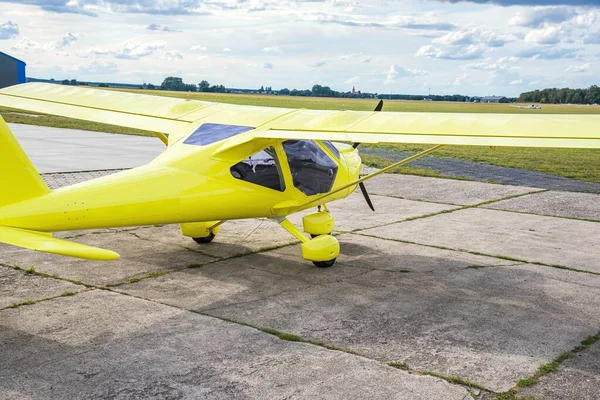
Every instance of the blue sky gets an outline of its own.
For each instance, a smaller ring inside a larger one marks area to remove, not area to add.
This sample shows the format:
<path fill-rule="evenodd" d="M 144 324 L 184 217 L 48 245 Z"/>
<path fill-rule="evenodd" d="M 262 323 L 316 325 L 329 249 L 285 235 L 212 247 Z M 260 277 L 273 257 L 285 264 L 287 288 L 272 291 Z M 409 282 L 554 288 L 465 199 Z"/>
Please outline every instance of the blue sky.
<path fill-rule="evenodd" d="M 349 90 L 354 86 L 359 90 L 382 93 L 431 93 L 442 94 L 517 95 L 521 92 L 548 87 L 585 87 L 599 83 L 597 70 L 600 66 L 600 0 L 524 0 L 428 0 L 423 1 L 281 0 L 17 0 L 0 2 L 0 49 L 27 62 L 30 77 L 161 84 L 167 75 L 181 76 L 186 82 L 196 83 L 203 79 L 230 87 L 310 88 L 316 82 L 339 90 Z"/>

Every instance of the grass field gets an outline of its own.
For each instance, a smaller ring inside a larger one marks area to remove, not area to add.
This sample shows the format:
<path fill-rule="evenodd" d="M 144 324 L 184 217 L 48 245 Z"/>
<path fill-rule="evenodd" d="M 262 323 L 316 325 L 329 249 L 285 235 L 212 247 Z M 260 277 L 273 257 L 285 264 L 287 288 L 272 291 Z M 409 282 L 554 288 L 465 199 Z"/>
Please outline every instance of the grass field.
<path fill-rule="evenodd" d="M 591 182 L 600 183 L 600 150 L 543 149 L 523 148 L 498 148 L 494 150 L 487 148 L 464 146 L 455 146 L 442 149 L 434 155 L 440 157 L 483 162 L 495 165 L 525 169 Z M 373 110 L 378 100 L 373 99 L 349 99 L 279 96 L 206 93 L 190 93 L 159 91 L 127 90 L 125 91 L 156 95 L 235 104 L 315 109 Z M 446 112 L 540 114 L 600 114 L 600 106 L 563 105 L 543 105 L 542 110 L 520 109 L 511 104 L 494 104 L 384 100 L 384 111 L 425 112 Z M 127 134 L 149 135 L 147 132 L 101 124 L 58 117 L 27 113 L 21 113 L 16 110 L 0 108 L 0 114 L 9 122 Z M 435 172 L 427 169 L 407 167 L 397 171 L 422 175 L 437 176 Z M 422 150 L 424 146 L 410 145 L 384 145 L 378 147 L 417 151 Z M 366 163 L 375 166 L 384 166 L 387 161 L 376 157 L 365 158 Z"/>

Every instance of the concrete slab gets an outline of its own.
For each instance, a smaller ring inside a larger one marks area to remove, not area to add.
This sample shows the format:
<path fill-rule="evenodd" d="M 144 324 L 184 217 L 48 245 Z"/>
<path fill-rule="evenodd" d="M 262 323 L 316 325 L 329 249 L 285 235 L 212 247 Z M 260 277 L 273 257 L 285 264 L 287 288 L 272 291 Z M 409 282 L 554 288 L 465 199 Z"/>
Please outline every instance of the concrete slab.
<path fill-rule="evenodd" d="M 70 297 L 47 301 L 33 306 L 3 311 L 0 326 L 0 392 L 4 398 L 64 399 L 81 398 L 190 398 L 217 399 L 290 398 L 356 399 L 363 398 L 430 399 L 465 399 L 469 396 L 466 390 L 432 377 L 412 375 L 363 358 L 302 343 L 287 342 L 251 328 L 131 297 L 96 290 Z"/>
<path fill-rule="evenodd" d="M 538 384 L 520 390 L 519 394 L 525 396 L 533 396 L 540 399 L 567 400 L 575 399 L 582 400 L 598 400 L 600 397 L 600 342 L 594 344 L 563 362 L 555 373 L 541 377 Z"/>
<path fill-rule="evenodd" d="M 295 238 L 276 223 L 265 219 L 249 219 L 243 220 L 228 221 L 222 225 L 220 231 L 211 243 L 199 245 L 190 238 L 182 235 L 180 231 L 179 225 L 170 225 L 159 227 L 150 227 L 136 231 L 136 235 L 143 239 L 157 244 L 166 249 L 188 249 L 218 258 L 225 258 L 247 254 L 266 248 L 270 248 L 298 242 Z"/>
<path fill-rule="evenodd" d="M 594 194 L 567 192 L 547 191 L 507 200 L 506 200 L 483 206 L 484 208 L 531 213 L 541 215 L 583 219 L 596 221 L 600 221 L 600 195 Z"/>
<path fill-rule="evenodd" d="M 361 233 L 384 238 L 404 240 L 419 243 L 510 257 L 531 262 L 539 262 L 551 265 L 560 265 L 600 273 L 600 224 L 593 222 L 572 220 L 483 209 L 466 209 L 425 219 L 399 223 L 361 231 Z"/>
<path fill-rule="evenodd" d="M 394 174 L 383 174 L 370 180 L 365 183 L 370 193 L 380 195 L 401 197 L 405 199 L 426 201 L 459 205 L 474 205 L 487 201 L 496 200 L 511 196 L 543 190 L 536 188 L 502 185 L 446 179 Z"/>
<path fill-rule="evenodd" d="M 55 279 L 41 277 L 16 270 L 4 266 L 0 266 L 0 293 L 3 293 L 0 297 L 0 309 L 25 301 L 31 301 L 58 296 L 66 292 L 75 293 L 86 288 L 80 285 L 76 285 L 68 282 Z"/>
<path fill-rule="evenodd" d="M 582 281 L 580 273 L 524 264 L 518 265 L 509 261 L 353 235 L 341 235 L 343 254 L 334 268 L 320 271 L 298 257 L 299 246 L 292 246 L 256 255 L 216 263 L 196 269 L 179 271 L 165 276 L 119 287 L 120 291 L 220 317 L 300 335 L 305 338 L 346 347 L 372 358 L 406 363 L 414 369 L 429 370 L 473 380 L 495 391 L 508 390 L 521 378 L 531 375 L 539 365 L 574 347 L 580 340 L 596 332 L 600 319 L 597 310 L 600 305 L 600 277 L 588 275 Z"/>
<path fill-rule="evenodd" d="M 146 240 L 136 237 L 136 233 L 145 228 L 140 228 L 136 230 L 122 231 L 104 230 L 100 231 L 76 232 L 65 232 L 55 235 L 60 238 L 68 238 L 76 242 L 113 250 L 120 254 L 121 258 L 115 261 L 103 262 L 91 261 L 25 250 L 0 244 L 0 263 L 11 265 L 32 265 L 40 272 L 51 274 L 92 285 L 103 285 L 112 284 L 151 273 L 186 267 L 191 264 L 204 263 L 215 260 L 213 257 L 173 246 L 158 246 L 154 241 Z"/>
<path fill-rule="evenodd" d="M 158 138 L 115 134 L 17 124 L 8 124 L 34 165 L 40 173 L 49 173 L 73 171 L 82 171 L 131 168 L 148 163 L 165 150 L 164 144 Z"/>
<path fill-rule="evenodd" d="M 400 199 L 391 197 L 374 195 L 370 196 L 376 212 L 370 210 L 364 198 L 360 192 L 356 192 L 345 199 L 331 203 L 328 207 L 335 219 L 335 230 L 345 232 L 373 227 L 400 221 L 411 218 L 422 216 L 447 210 L 456 209 L 456 206 L 422 202 Z M 301 216 L 315 211 L 314 209 L 309 211 L 290 216 L 290 220 L 299 226 L 302 226 Z"/>
<path fill-rule="evenodd" d="M 220 307 L 257 301 L 272 297 L 285 292 L 297 293 L 312 286 L 354 277 L 369 271 L 365 268 L 354 268 L 344 267 L 328 269 L 318 269 L 311 263 L 301 259 L 299 247 L 294 246 L 295 257 L 282 258 L 280 253 L 272 252 L 262 253 L 223 261 L 197 268 L 186 269 L 153 279 L 149 279 L 116 288 L 120 292 L 191 310 L 204 311 Z"/>
<path fill-rule="evenodd" d="M 41 175 L 43 179 L 50 189 L 57 189 L 63 187 L 72 185 L 101 177 L 106 176 L 122 171 L 122 169 L 114 169 L 110 170 L 88 171 L 83 172 L 49 173 Z"/>

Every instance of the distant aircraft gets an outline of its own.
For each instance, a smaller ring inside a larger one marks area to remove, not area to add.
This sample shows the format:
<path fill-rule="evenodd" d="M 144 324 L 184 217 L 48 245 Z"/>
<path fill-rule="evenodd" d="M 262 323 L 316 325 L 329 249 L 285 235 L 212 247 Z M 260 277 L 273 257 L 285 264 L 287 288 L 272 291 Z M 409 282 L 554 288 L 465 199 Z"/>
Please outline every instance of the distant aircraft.
<path fill-rule="evenodd" d="M 331 267 L 340 253 L 339 243 L 333 234 L 334 220 L 327 207 L 328 202 L 347 197 L 359 186 L 369 206 L 373 208 L 363 182 L 377 175 L 431 153 L 445 145 L 500 146 L 576 148 L 600 148 L 600 115 L 532 115 L 380 112 L 382 101 L 373 112 L 306 110 L 243 106 L 59 85 L 32 83 L 0 89 L 0 106 L 141 129 L 155 133 L 168 147 L 161 155 L 147 165 L 52 191 L 46 186 L 4 121 L 0 117 L 0 242 L 39 251 L 94 260 L 112 260 L 120 257 L 115 252 L 55 238 L 51 232 L 87 229 L 179 223 L 183 234 L 202 244 L 212 241 L 224 222 L 237 219 L 266 217 L 276 222 L 300 241 L 303 258 L 320 267 Z M 434 147 L 359 179 L 361 160 L 356 147 L 361 143 L 407 143 L 430 144 Z M 286 218 L 290 214 L 312 208 L 318 209 L 303 218 L 303 229 L 296 227 Z"/>

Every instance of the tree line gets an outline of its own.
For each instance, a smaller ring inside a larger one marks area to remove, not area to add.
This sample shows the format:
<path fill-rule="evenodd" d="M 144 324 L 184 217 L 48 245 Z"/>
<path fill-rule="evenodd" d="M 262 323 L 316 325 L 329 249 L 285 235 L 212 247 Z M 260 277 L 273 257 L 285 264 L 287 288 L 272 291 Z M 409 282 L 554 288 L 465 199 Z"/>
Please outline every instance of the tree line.
<path fill-rule="evenodd" d="M 521 94 L 518 99 L 519 102 L 532 103 L 569 104 L 600 104 L 600 87 L 593 85 L 587 89 L 553 88 L 526 92 Z"/>

